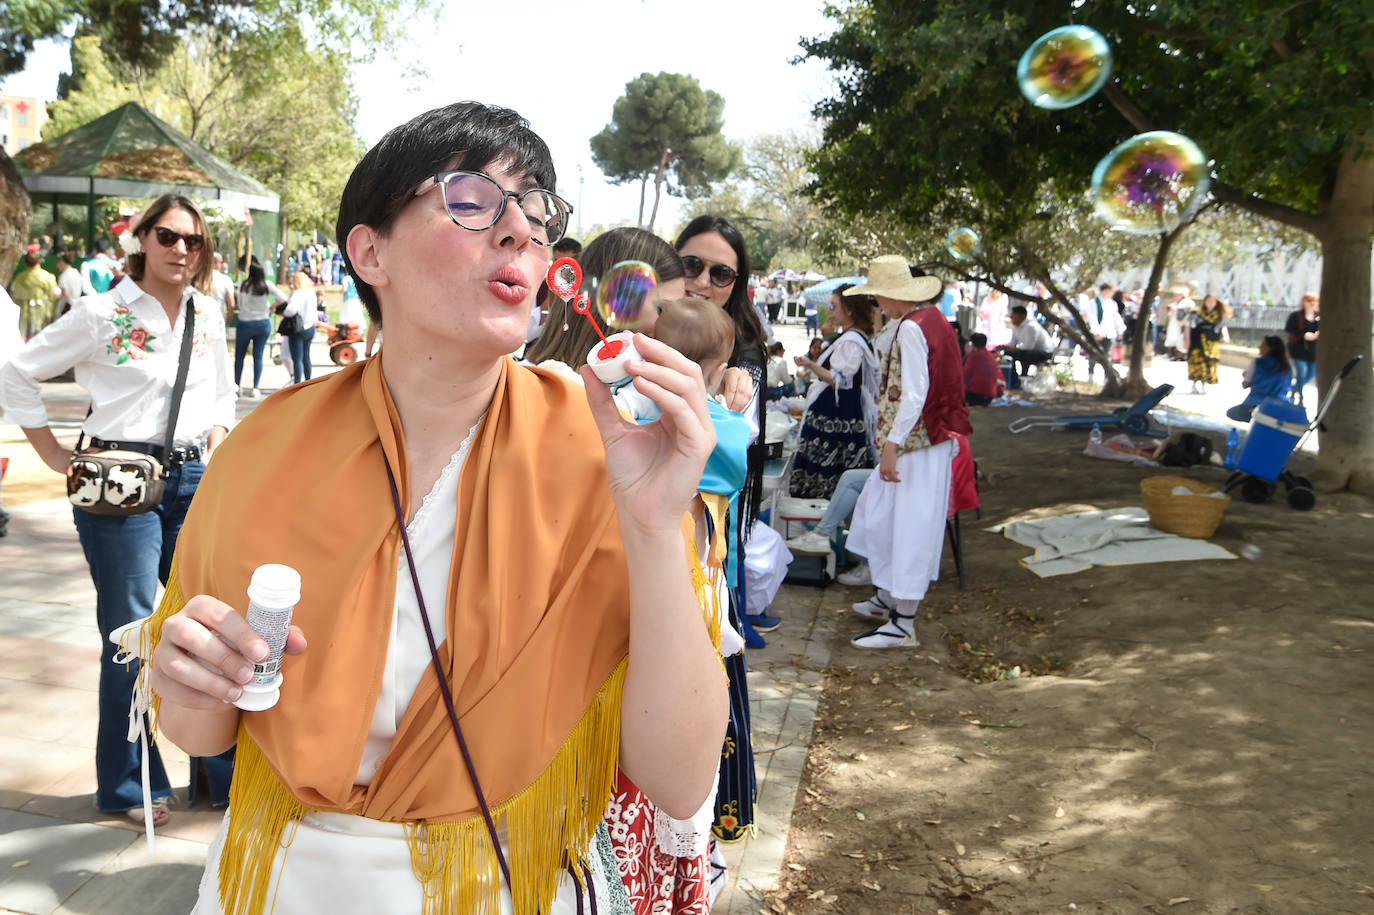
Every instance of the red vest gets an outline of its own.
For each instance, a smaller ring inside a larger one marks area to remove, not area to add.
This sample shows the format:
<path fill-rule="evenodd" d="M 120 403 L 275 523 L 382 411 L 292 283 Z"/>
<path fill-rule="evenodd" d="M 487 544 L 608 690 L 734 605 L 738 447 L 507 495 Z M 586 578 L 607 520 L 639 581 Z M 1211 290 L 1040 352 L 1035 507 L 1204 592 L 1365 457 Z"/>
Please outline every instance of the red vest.
<path fill-rule="evenodd" d="M 946 317 L 933 305 L 910 311 L 903 319 L 915 321 L 925 336 L 929 351 L 928 363 L 929 387 L 922 416 L 922 420 L 931 444 L 938 444 L 949 439 L 953 433 L 968 435 L 972 433 L 965 397 L 961 356 L 958 338 Z"/>

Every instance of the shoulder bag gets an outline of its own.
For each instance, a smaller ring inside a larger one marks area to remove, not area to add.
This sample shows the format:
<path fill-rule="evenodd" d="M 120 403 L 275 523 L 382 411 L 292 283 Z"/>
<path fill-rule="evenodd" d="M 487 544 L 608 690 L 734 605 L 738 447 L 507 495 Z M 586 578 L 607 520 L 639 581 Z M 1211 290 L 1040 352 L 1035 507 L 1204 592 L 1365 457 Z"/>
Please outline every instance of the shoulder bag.
<path fill-rule="evenodd" d="M 93 437 L 92 448 L 86 450 L 84 429 L 67 468 L 67 492 L 69 501 L 78 508 L 95 515 L 128 516 L 149 511 L 160 505 L 166 484 L 168 459 L 171 455 L 177 420 L 187 378 L 194 333 L 195 313 L 193 302 L 188 301 L 177 375 L 171 397 L 170 413 L 162 446 L 134 443 L 103 443 Z M 117 447 L 101 447 L 102 443 Z"/>

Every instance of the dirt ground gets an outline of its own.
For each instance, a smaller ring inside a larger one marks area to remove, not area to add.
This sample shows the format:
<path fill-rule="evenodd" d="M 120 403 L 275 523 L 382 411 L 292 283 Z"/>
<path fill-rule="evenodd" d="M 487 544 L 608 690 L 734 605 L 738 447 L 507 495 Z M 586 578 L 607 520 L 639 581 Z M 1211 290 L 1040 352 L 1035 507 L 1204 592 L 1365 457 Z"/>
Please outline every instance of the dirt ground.
<path fill-rule="evenodd" d="M 890 913 L 1374 913 L 1374 695 L 1369 688 L 1374 632 L 1369 553 L 1374 540 L 1374 502 L 1346 494 L 1321 495 L 1313 512 L 1293 512 L 1280 498 L 1259 506 L 1233 499 L 1214 541 L 1236 552 L 1247 543 L 1262 548 L 1260 558 L 1113 567 L 1042 580 L 1017 564 L 1029 550 L 981 528 L 1025 514 L 1140 505 L 1140 479 L 1174 471 L 1105 462 L 1082 456 L 1087 433 L 1038 431 L 1012 437 L 1005 424 L 1025 412 L 1100 412 L 1101 402 L 1064 395 L 1031 408 L 974 411 L 973 450 L 979 464 L 983 520 L 963 519 L 969 590 L 958 592 L 947 553 L 943 578 L 923 601 L 916 650 L 865 652 L 848 646 L 848 638 L 868 628 L 847 606 L 869 592 L 831 585 L 822 606 L 837 621 L 830 667 L 793 822 L 781 888 L 761 902 L 764 913 Z M 1181 472 L 1219 485 L 1225 474 L 1198 468 Z"/>

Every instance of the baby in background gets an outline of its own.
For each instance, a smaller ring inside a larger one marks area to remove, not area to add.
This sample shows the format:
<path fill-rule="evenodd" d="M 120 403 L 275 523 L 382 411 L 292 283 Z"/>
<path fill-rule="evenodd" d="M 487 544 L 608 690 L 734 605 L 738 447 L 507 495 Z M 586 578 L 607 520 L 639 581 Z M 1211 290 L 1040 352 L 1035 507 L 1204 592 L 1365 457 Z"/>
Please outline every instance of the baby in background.
<path fill-rule="evenodd" d="M 681 298 L 663 303 L 654 328 L 654 337 L 672 347 L 701 368 L 708 396 L 715 397 L 719 394 L 735 341 L 735 329 L 733 321 L 724 309 L 700 298 Z"/>

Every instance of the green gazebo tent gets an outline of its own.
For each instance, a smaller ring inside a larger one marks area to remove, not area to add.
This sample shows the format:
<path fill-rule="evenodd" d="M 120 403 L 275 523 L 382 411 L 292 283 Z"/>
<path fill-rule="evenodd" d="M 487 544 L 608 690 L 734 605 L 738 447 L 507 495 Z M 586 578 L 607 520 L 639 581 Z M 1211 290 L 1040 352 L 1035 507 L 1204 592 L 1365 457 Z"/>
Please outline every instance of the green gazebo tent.
<path fill-rule="evenodd" d="M 226 210 L 251 222 L 249 244 L 265 265 L 275 264 L 280 225 L 280 196 L 245 174 L 132 101 L 56 139 L 29 147 L 14 159 L 36 209 L 49 202 L 56 222 L 59 204 L 86 207 L 86 243 L 88 251 L 96 236 L 97 199 L 111 197 L 151 197 L 174 192 L 201 201 L 218 200 Z"/>

